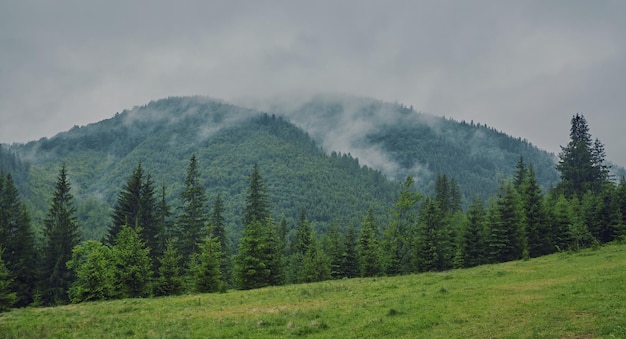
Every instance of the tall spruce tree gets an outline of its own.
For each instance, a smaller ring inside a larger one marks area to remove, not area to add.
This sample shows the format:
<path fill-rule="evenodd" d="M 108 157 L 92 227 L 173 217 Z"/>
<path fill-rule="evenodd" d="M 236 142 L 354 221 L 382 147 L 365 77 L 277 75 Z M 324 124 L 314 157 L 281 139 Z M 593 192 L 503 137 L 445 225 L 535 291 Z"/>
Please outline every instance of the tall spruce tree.
<path fill-rule="evenodd" d="M 181 199 L 183 204 L 181 208 L 181 213 L 178 217 L 177 222 L 178 231 L 177 238 L 179 245 L 179 250 L 182 255 L 184 260 L 188 261 L 192 254 L 198 252 L 199 245 L 208 234 L 206 224 L 208 220 L 206 211 L 207 207 L 207 199 L 204 188 L 201 182 L 200 174 L 197 157 L 193 154 L 188 165 L 186 177 L 184 184 L 185 188 L 181 194 Z"/>
<path fill-rule="evenodd" d="M 354 225 L 349 225 L 346 232 L 344 239 L 344 251 L 342 255 L 341 277 L 349 278 L 353 278 L 358 277 L 360 272 L 359 269 L 358 241 L 358 234 Z"/>
<path fill-rule="evenodd" d="M 222 279 L 226 285 L 230 285 L 232 273 L 232 265 L 230 259 L 231 254 L 229 241 L 226 232 L 226 225 L 224 215 L 224 205 L 220 194 L 218 194 L 211 210 L 210 217 L 210 237 L 214 238 L 218 242 L 221 256 L 220 261 L 220 270 Z"/>
<path fill-rule="evenodd" d="M 124 225 L 116 237 L 114 246 L 111 249 L 113 263 L 115 275 L 115 284 L 116 296 L 120 298 L 129 298 L 146 297 L 150 295 L 153 275 L 151 259 L 149 255 L 149 250 L 146 246 L 140 235 L 142 230 L 138 227 L 132 227 Z"/>
<path fill-rule="evenodd" d="M 505 182 L 502 186 L 494 205 L 490 207 L 488 219 L 488 228 L 489 232 L 487 245 L 491 262 L 500 262 L 511 261 L 521 259 L 524 253 L 525 243 L 520 205 L 518 196 L 510 182 Z"/>
<path fill-rule="evenodd" d="M 304 281 L 304 273 L 302 269 L 305 256 L 313 244 L 312 231 L 309 225 L 306 215 L 306 211 L 303 207 L 300 212 L 300 217 L 295 228 L 295 234 L 291 242 L 290 251 L 288 260 L 289 264 L 287 278 L 288 282 L 299 283 Z"/>
<path fill-rule="evenodd" d="M 283 278 L 281 253 L 273 223 L 270 216 L 268 198 L 263 181 L 261 177 L 258 164 L 255 164 L 249 179 L 249 185 L 246 198 L 246 203 L 243 213 L 243 230 L 239 248 L 239 252 L 235 259 L 235 276 L 239 289 L 250 289 L 281 284 Z"/>
<path fill-rule="evenodd" d="M 363 277 L 371 277 L 383 275 L 384 271 L 382 257 L 382 251 L 380 245 L 379 227 L 375 221 L 373 209 L 370 208 L 365 216 L 363 221 L 357 249 L 358 251 L 360 274 Z"/>
<path fill-rule="evenodd" d="M 444 220 L 443 213 L 439 207 L 440 203 L 428 197 L 421 207 L 419 218 L 419 224 L 415 240 L 415 249 L 416 253 L 415 257 L 416 263 L 416 267 L 419 272 L 434 271 L 439 271 L 446 267 L 444 248 L 446 249 L 443 229 L 444 225 Z"/>
<path fill-rule="evenodd" d="M 73 272 L 65 264 L 72 258 L 72 250 L 80 241 L 80 234 L 76 216 L 70 182 L 68 178 L 65 163 L 61 169 L 57 179 L 51 203 L 46 217 L 44 221 L 44 228 L 43 232 L 44 238 L 42 266 L 41 270 L 42 274 L 41 279 L 42 302 L 47 305 L 66 303 L 69 299 L 67 293 L 75 277 Z"/>
<path fill-rule="evenodd" d="M 521 193 L 522 205 L 528 253 L 529 257 L 536 257 L 549 254 L 551 250 L 549 234 L 550 230 L 549 223 L 545 211 L 543 195 L 536 178 L 533 165 L 529 164 L 525 179 L 520 188 Z"/>
<path fill-rule="evenodd" d="M 131 176 L 118 194 L 117 202 L 112 215 L 113 223 L 109 229 L 106 241 L 108 245 L 113 245 L 117 235 L 126 224 L 132 227 L 138 226 L 141 231 L 140 235 L 150 250 L 150 256 L 153 260 L 153 264 L 156 268 L 157 263 L 157 259 L 162 253 L 164 244 L 162 239 L 164 231 L 157 215 L 158 207 L 154 189 L 154 183 L 150 175 L 144 173 L 142 166 L 140 161 Z"/>
<path fill-rule="evenodd" d="M 15 306 L 20 307 L 26 306 L 33 301 L 32 295 L 36 287 L 37 277 L 37 253 L 35 245 L 35 237 L 30 224 L 30 219 L 25 206 L 20 199 L 19 194 L 12 177 L 10 173 L 5 176 L 0 172 L 0 244 L 4 249 L 3 258 L 8 269 L 11 274 L 12 283 L 11 288 L 17 295 Z"/>
<path fill-rule="evenodd" d="M 395 207 L 392 212 L 392 221 L 385 231 L 383 237 L 383 247 L 386 258 L 386 270 L 388 275 L 405 274 L 413 272 L 411 247 L 413 238 L 415 234 L 417 219 L 416 208 L 417 204 L 421 198 L 420 194 L 414 191 L 414 181 L 413 177 L 409 176 L 402 185 L 399 195 L 396 201 Z"/>
<path fill-rule="evenodd" d="M 195 254 L 192 262 L 191 269 L 194 285 L 197 292 L 204 293 L 211 293 L 224 290 L 225 286 L 222 277 L 221 267 L 223 259 L 220 248 L 221 247 L 218 238 L 206 237 L 203 243 L 201 244 L 199 253 Z"/>
<path fill-rule="evenodd" d="M 456 266 L 462 268 L 474 267 L 482 264 L 486 262 L 484 253 L 486 244 L 484 231 L 485 217 L 485 211 L 482 200 L 475 198 L 467 212 L 467 218 L 460 236 L 460 243 L 457 251 L 456 262 Z"/>
<path fill-rule="evenodd" d="M 580 114 L 572 116 L 570 132 L 570 140 L 567 146 L 561 146 L 561 152 L 559 155 L 559 162 L 556 167 L 561 174 L 561 182 L 558 187 L 564 192 L 567 198 L 576 195 L 581 198 L 586 191 L 598 192 L 602 190 L 608 180 L 608 167 L 604 161 L 604 147 L 600 141 L 596 139 L 595 144 L 592 140 L 587 122 L 584 116 Z"/>

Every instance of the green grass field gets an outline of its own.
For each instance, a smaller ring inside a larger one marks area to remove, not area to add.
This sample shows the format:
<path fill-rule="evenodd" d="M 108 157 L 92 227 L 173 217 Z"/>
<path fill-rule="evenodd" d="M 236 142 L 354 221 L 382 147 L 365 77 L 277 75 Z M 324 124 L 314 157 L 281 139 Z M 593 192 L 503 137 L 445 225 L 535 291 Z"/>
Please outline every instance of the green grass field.
<path fill-rule="evenodd" d="M 396 277 L 345 280 L 223 293 L 147 299 L 134 299 L 88 303 L 51 308 L 26 308 L 0 314 L 0 338 L 35 338 L 58 337 L 78 338 L 133 337 L 145 338 L 266 337 L 270 338 L 303 336 L 343 338 L 398 338 L 402 337 L 421 338 L 626 338 L 626 245 L 609 245 L 596 250 L 586 250 L 576 253 L 562 253 L 531 260 L 484 266 L 471 269 Z"/>

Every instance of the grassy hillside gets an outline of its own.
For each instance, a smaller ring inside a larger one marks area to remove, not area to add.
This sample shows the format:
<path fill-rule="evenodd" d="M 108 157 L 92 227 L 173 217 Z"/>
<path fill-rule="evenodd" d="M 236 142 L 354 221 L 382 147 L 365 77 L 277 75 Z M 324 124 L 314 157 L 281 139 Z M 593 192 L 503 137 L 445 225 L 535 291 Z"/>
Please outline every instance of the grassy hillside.
<path fill-rule="evenodd" d="M 626 336 L 626 245 L 621 244 L 575 253 L 562 253 L 531 260 L 484 266 L 471 269 L 397 277 L 345 280 L 243 291 L 151 299 L 135 299 L 90 303 L 52 308 L 26 308 L 0 314 L 0 336 L 5 338 L 92 337 L 288 337 L 298 336 L 357 338 L 367 337 L 478 338 L 496 337 L 559 338 L 609 338 Z"/>

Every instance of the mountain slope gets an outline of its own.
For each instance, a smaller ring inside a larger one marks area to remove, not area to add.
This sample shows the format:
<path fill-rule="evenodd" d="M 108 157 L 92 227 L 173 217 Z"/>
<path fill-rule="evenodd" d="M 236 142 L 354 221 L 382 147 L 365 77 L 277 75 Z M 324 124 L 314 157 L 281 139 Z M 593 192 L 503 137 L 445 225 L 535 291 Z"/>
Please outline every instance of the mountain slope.
<path fill-rule="evenodd" d="M 346 155 L 326 155 L 307 134 L 282 118 L 202 98 L 169 98 L 123 112 L 110 119 L 83 127 L 78 127 L 49 139 L 42 139 L 13 149 L 31 160 L 32 166 L 29 179 L 28 198 L 39 222 L 43 217 L 53 181 L 61 164 L 66 162 L 77 198 L 79 215 L 87 238 L 99 238 L 108 226 L 110 209 L 114 204 L 117 193 L 140 161 L 145 171 L 150 174 L 157 186 L 165 185 L 170 206 L 178 206 L 188 162 L 192 154 L 196 154 L 211 203 L 218 193 L 222 195 L 232 238 L 237 240 L 249 173 L 254 163 L 258 163 L 269 193 L 275 219 L 285 216 L 292 225 L 300 208 L 305 208 L 313 226 L 322 232 L 332 221 L 342 225 L 359 224 L 367 209 L 372 207 L 385 223 L 386 213 L 395 199 L 396 184 L 387 180 L 380 172 L 359 165 L 358 160 Z"/>

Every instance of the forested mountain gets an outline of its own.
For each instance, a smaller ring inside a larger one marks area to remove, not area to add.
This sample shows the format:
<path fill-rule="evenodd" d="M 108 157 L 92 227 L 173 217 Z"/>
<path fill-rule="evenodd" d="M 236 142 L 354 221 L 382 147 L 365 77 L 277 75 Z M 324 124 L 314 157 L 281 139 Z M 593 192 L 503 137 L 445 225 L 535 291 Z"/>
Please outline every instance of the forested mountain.
<path fill-rule="evenodd" d="M 202 97 L 167 98 L 115 114 L 112 118 L 25 144 L 14 145 L 1 154 L 9 160 L 7 170 L 28 173 L 29 179 L 18 182 L 36 222 L 42 219 L 57 168 L 65 162 L 78 198 L 78 213 L 88 238 L 100 237 L 108 226 L 106 221 L 117 192 L 139 161 L 158 187 L 164 186 L 168 200 L 176 203 L 182 188 L 185 165 L 192 153 L 197 154 L 210 199 L 223 193 L 227 217 L 234 231 L 238 231 L 238 216 L 247 173 L 254 163 L 259 163 L 268 183 L 275 218 L 284 216 L 293 221 L 298 209 L 305 206 L 312 222 L 326 227 L 333 220 L 339 223 L 358 223 L 365 210 L 371 206 L 380 211 L 389 209 L 399 182 L 409 175 L 416 177 L 417 188 L 432 193 L 436 176 L 442 173 L 458 182 L 466 204 L 477 194 L 487 198 L 497 191 L 500 180 L 511 175 L 520 156 L 534 165 L 539 182 L 545 187 L 551 187 L 558 179 L 552 155 L 538 149 L 524 140 L 516 139 L 482 125 L 455 121 L 416 112 L 411 108 L 370 99 L 336 96 L 320 96 L 295 104 L 256 105 L 259 110 L 244 108 Z M 22 165 L 19 158 L 28 159 L 32 167 Z"/>

